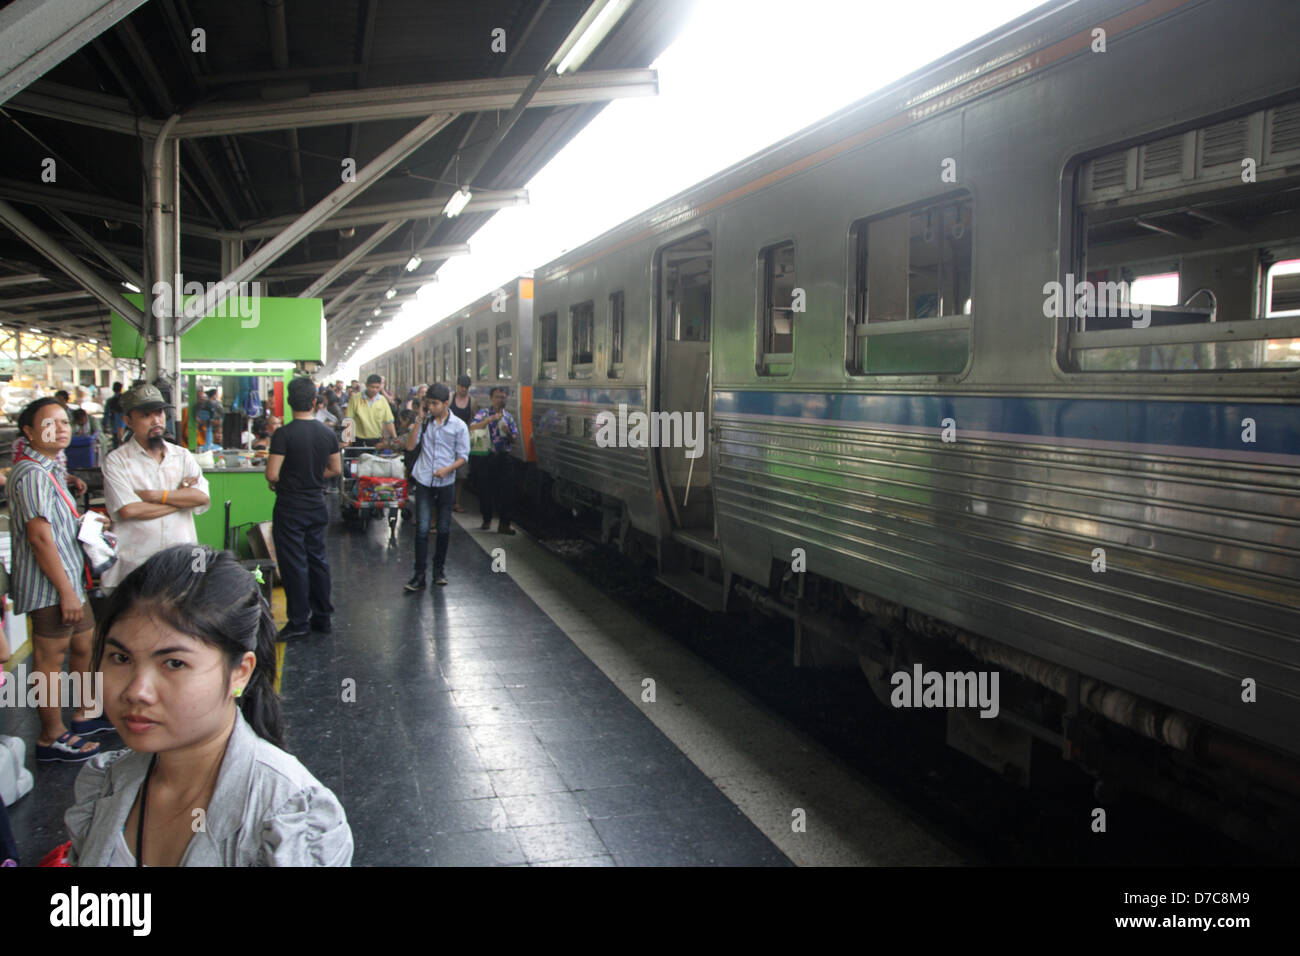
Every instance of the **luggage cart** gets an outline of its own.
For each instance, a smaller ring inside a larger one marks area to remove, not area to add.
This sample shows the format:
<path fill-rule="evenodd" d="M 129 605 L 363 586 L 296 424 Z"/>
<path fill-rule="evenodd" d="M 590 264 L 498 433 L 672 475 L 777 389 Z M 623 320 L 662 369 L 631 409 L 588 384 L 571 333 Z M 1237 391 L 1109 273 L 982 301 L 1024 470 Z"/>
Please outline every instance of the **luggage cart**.
<path fill-rule="evenodd" d="M 402 456 L 390 451 L 380 451 L 364 446 L 347 446 L 342 449 L 342 472 L 340 476 L 340 513 L 345 524 L 362 523 L 382 514 L 387 515 L 390 531 L 388 545 L 395 545 L 395 534 L 399 513 L 408 513 L 407 483 L 404 477 L 397 477 L 402 471 Z M 387 464 L 390 475 L 361 475 L 362 456 L 369 454 Z"/>

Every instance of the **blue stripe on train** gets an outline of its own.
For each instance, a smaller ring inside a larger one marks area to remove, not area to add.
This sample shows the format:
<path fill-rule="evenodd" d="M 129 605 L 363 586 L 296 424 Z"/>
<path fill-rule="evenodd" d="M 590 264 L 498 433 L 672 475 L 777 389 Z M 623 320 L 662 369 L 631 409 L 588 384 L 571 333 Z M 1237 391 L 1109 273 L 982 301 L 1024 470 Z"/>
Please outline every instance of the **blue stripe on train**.
<path fill-rule="evenodd" d="M 840 393 L 809 393 L 721 390 L 713 392 L 715 413 L 775 416 L 822 421 L 856 422 L 900 429 L 940 429 L 943 418 L 953 418 L 958 430 L 1074 442 L 1096 441 L 1205 449 L 1231 453 L 1300 455 L 1300 406 L 1230 402 L 1200 402 L 1078 398 L 1052 398 Z M 1255 443 L 1243 443 L 1243 420 L 1249 417 L 1255 421 Z"/>
<path fill-rule="evenodd" d="M 601 385 L 590 387 L 533 386 L 533 400 L 573 403 L 612 404 L 643 405 L 645 400 L 645 387 L 614 387 Z"/>

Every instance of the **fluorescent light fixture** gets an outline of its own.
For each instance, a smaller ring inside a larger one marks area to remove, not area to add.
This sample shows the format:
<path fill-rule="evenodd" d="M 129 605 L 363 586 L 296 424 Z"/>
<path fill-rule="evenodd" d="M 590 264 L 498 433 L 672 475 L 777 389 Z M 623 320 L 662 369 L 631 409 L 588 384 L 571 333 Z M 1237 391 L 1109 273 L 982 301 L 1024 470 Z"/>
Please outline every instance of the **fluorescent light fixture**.
<path fill-rule="evenodd" d="M 412 272 L 419 267 L 422 262 L 421 257 L 417 254 L 412 256 L 407 262 L 405 268 L 407 272 Z"/>
<path fill-rule="evenodd" d="M 457 216 L 466 206 L 470 202 L 472 195 L 468 190 L 463 187 L 451 196 L 444 209 L 444 215 L 450 218 Z"/>
<path fill-rule="evenodd" d="M 372 313 L 375 317 L 379 317 L 383 311 L 380 307 L 376 307 Z"/>
<path fill-rule="evenodd" d="M 130 282 L 123 281 L 121 285 L 128 290 L 134 293 L 138 293 L 142 290 Z"/>
<path fill-rule="evenodd" d="M 42 333 L 42 330 L 38 328 L 33 327 L 29 327 L 29 331 L 35 333 Z"/>
<path fill-rule="evenodd" d="M 365 322 L 365 326 L 368 327 L 372 324 L 371 320 L 366 320 Z"/>
<path fill-rule="evenodd" d="M 98 344 L 98 340 L 94 338 L 89 338 L 88 341 L 89 344 Z"/>
<path fill-rule="evenodd" d="M 385 298 L 390 300 L 396 296 L 396 289 L 393 287 L 391 287 L 386 290 L 385 294 Z"/>
<path fill-rule="evenodd" d="M 606 0 L 597 11 L 594 3 L 575 27 L 565 45 L 567 51 L 563 53 L 556 68 L 557 76 L 580 68 L 593 51 L 608 35 L 631 4 L 631 0 Z M 574 34 L 578 34 L 577 39 L 573 41 Z"/>

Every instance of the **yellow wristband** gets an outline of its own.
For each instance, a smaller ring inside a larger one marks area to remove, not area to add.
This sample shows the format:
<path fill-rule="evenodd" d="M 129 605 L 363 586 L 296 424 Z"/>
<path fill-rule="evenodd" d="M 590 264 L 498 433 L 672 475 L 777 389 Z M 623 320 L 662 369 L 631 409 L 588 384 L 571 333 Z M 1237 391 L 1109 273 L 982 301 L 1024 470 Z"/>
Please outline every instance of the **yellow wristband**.
<path fill-rule="evenodd" d="M 163 491 L 161 503 L 166 505 L 166 501 L 168 492 L 165 488 Z"/>

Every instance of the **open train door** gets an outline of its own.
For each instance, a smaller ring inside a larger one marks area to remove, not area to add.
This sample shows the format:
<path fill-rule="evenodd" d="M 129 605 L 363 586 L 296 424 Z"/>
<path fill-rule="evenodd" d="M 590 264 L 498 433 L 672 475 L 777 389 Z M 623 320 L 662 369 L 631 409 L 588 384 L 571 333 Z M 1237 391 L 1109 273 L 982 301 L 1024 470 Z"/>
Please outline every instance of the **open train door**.
<path fill-rule="evenodd" d="M 657 261 L 657 385 L 652 399 L 658 423 L 657 447 L 653 451 L 674 528 L 693 531 L 710 540 L 715 537 L 709 451 L 712 287 L 713 260 L 711 235 L 702 233 L 660 249 Z"/>

